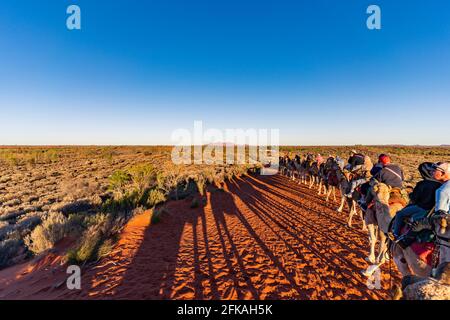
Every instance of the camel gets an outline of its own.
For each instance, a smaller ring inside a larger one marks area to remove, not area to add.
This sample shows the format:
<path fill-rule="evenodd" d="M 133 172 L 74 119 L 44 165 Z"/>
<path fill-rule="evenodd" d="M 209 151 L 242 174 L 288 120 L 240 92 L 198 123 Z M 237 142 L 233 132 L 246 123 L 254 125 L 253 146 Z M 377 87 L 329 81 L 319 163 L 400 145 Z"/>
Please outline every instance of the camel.
<path fill-rule="evenodd" d="M 318 195 L 322 195 L 322 191 L 323 189 L 325 195 L 327 192 L 327 187 L 326 176 L 327 172 L 326 163 L 321 163 L 319 167 L 318 168 Z"/>
<path fill-rule="evenodd" d="M 301 169 L 300 162 L 301 164 L 300 157 L 297 155 L 296 155 L 293 160 L 290 161 L 289 166 L 289 175 L 292 181 L 295 181 L 297 175 L 297 179 L 301 180 L 300 167 Z"/>
<path fill-rule="evenodd" d="M 319 184 L 319 169 L 318 165 L 316 161 L 311 160 L 306 163 L 306 171 L 307 175 L 309 178 L 309 189 L 311 189 L 315 184 Z"/>
<path fill-rule="evenodd" d="M 279 158 L 279 166 L 280 174 L 284 176 L 288 176 L 288 168 L 289 158 L 286 156 Z"/>
<path fill-rule="evenodd" d="M 387 234 L 391 222 L 397 212 L 405 206 L 405 200 L 402 201 L 400 192 L 393 192 L 392 188 L 382 183 L 376 183 L 372 189 L 375 202 L 376 217 L 378 230 L 379 234 Z M 391 254 L 398 269 L 403 276 L 414 275 L 421 277 L 426 277 L 431 274 L 432 268 L 418 257 L 411 248 L 410 246 L 404 249 L 399 245 L 394 243 L 391 247 Z M 379 256 L 379 261 L 369 267 L 363 274 L 370 276 L 385 262 L 385 258 L 387 251 L 387 245 L 384 244 Z M 450 237 L 450 230 L 444 228 L 446 227 L 445 222 L 437 223 L 435 232 L 445 237 Z M 370 238 L 371 244 L 377 238 Z"/>
<path fill-rule="evenodd" d="M 308 176 L 307 171 L 308 165 L 308 161 L 306 157 L 303 157 L 303 159 L 301 159 L 299 165 L 298 163 L 298 167 L 299 179 L 300 179 L 299 184 L 303 184 L 307 185 L 308 184 L 307 180 Z"/>
<path fill-rule="evenodd" d="M 320 172 L 321 178 L 319 184 L 319 188 L 318 195 L 322 195 L 322 187 L 323 189 L 323 195 L 326 195 L 326 201 L 327 203 L 332 192 L 334 201 L 336 201 L 336 189 L 339 185 L 335 172 L 336 168 L 338 168 L 338 164 L 333 160 L 335 159 L 330 157 L 322 166 L 321 164 Z"/>
<path fill-rule="evenodd" d="M 339 166 L 334 166 L 333 168 L 339 182 L 339 188 L 341 195 L 341 201 L 340 205 L 337 210 L 340 214 L 343 210 L 345 203 L 347 203 L 349 210 L 349 216 L 347 224 L 351 229 L 352 225 L 353 216 L 358 213 L 357 207 L 356 205 L 356 201 L 353 197 L 349 198 L 345 196 L 346 192 L 350 189 L 350 182 L 348 178 L 342 171 Z M 361 211 L 359 211 L 359 215 L 363 223 L 362 231 L 367 231 L 367 227 Z"/>

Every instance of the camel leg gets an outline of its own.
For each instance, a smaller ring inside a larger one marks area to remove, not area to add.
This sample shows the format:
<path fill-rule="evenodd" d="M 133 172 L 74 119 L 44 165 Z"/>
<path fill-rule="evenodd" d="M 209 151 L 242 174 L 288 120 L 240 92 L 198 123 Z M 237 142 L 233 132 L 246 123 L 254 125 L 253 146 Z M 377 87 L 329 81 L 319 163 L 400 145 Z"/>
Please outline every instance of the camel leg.
<path fill-rule="evenodd" d="M 375 255 L 375 248 L 377 240 L 376 228 L 378 228 L 373 224 L 369 224 L 368 227 L 368 233 L 369 237 L 370 249 L 369 256 L 365 260 L 372 264 L 375 264 L 376 260 Z"/>
<path fill-rule="evenodd" d="M 362 221 L 362 231 L 368 231 L 368 230 L 365 220 L 363 216 L 363 213 L 361 209 L 359 212 L 359 215 Z"/>
<path fill-rule="evenodd" d="M 378 229 L 378 234 L 380 238 L 379 240 L 380 242 L 380 251 L 379 255 L 376 260 L 376 263 L 369 266 L 364 272 L 363 270 L 363 275 L 367 276 L 368 277 L 372 276 L 374 272 L 380 268 L 385 262 L 386 261 L 385 256 L 386 250 L 387 252 L 386 238 L 383 233 L 379 230 Z"/>
<path fill-rule="evenodd" d="M 314 184 L 314 178 L 315 180 L 314 176 L 310 176 L 310 180 L 309 189 L 311 189 Z"/>
<path fill-rule="evenodd" d="M 322 194 L 321 190 L 322 192 L 322 181 L 319 182 L 318 195 L 321 195 Z"/>
<path fill-rule="evenodd" d="M 379 232 L 379 241 L 380 239 L 379 253 L 377 259 L 376 258 L 377 263 L 384 263 L 386 259 L 387 247 L 387 240 L 385 235 L 380 229 Z"/>
<path fill-rule="evenodd" d="M 350 207 L 349 217 L 348 222 L 348 226 L 351 227 L 352 227 L 352 220 L 353 216 L 356 212 L 355 203 L 356 202 L 352 201 Z"/>
<path fill-rule="evenodd" d="M 331 194 L 334 189 L 333 188 L 335 187 L 329 187 L 326 194 L 326 202 L 330 201 L 329 200 L 329 198 Z"/>
<path fill-rule="evenodd" d="M 341 203 L 338 209 L 337 208 L 337 212 L 341 213 L 343 210 L 345 204 L 346 198 L 345 196 L 342 196 L 341 201 Z"/>

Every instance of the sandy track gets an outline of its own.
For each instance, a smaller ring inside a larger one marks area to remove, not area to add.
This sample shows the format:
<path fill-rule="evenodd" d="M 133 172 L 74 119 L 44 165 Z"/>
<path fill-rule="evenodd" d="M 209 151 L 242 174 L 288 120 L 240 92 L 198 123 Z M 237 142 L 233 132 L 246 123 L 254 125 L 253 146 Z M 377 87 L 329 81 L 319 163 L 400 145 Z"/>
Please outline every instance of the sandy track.
<path fill-rule="evenodd" d="M 138 215 L 127 225 L 111 255 L 94 266 L 83 269 L 82 291 L 69 291 L 60 283 L 64 273 L 59 266 L 37 268 L 28 264 L 0 271 L 0 298 L 82 299 L 115 299 L 387 299 L 390 280 L 388 264 L 384 267 L 382 289 L 369 291 L 361 271 L 368 267 L 364 259 L 367 253 L 368 242 L 366 233 L 360 231 L 361 222 L 357 220 L 354 229 L 347 228 L 345 221 L 347 214 L 340 214 L 335 211 L 337 203 L 326 204 L 316 193 L 281 176 L 250 177 L 226 184 L 225 191 L 213 190 L 206 193 L 207 202 L 204 207 L 191 209 L 188 199 L 167 204 L 168 212 L 159 224 L 149 226 L 149 214 Z"/>

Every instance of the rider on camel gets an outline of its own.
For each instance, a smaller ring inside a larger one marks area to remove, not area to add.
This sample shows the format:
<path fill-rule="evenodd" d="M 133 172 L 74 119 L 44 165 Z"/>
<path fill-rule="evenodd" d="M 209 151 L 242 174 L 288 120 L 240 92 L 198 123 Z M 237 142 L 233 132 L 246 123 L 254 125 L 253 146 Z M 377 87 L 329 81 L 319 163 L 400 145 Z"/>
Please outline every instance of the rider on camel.
<path fill-rule="evenodd" d="M 397 213 L 393 222 L 392 232 L 388 236 L 393 240 L 398 240 L 402 229 L 405 224 L 405 219 L 409 217 L 413 221 L 423 218 L 435 205 L 435 191 L 441 186 L 441 182 L 434 179 L 433 176 L 433 164 L 426 162 L 420 165 L 418 169 L 423 179 L 417 183 L 413 191 L 409 195 L 410 201 L 408 205 Z"/>
<path fill-rule="evenodd" d="M 353 193 L 358 186 L 366 182 L 369 175 L 370 168 L 368 169 L 369 164 L 366 164 L 367 158 L 363 154 L 359 153 L 355 150 L 350 151 L 350 157 L 348 160 L 348 165 L 344 168 L 354 176 L 352 180 L 350 190 L 344 195 L 347 197 L 352 197 Z M 371 161 L 370 164 L 371 167 Z"/>
<path fill-rule="evenodd" d="M 433 165 L 434 172 L 433 173 L 433 178 L 436 180 L 441 182 L 442 184 L 440 188 L 436 190 L 435 198 L 436 202 L 435 210 L 434 215 L 439 216 L 445 216 L 449 214 L 450 208 L 450 164 L 446 162 L 439 162 Z M 439 251 L 440 262 L 438 263 L 450 262 L 450 242 L 447 238 L 447 240 L 440 239 L 440 253 Z M 429 228 L 433 228 L 428 217 L 424 217 L 426 218 L 413 222 L 413 231 L 418 231 Z"/>
<path fill-rule="evenodd" d="M 403 187 L 403 183 L 404 177 L 402 169 L 397 165 L 391 163 L 391 158 L 387 155 L 384 154 L 379 157 L 379 161 L 384 167 L 374 175 L 374 178 L 380 182 L 392 187 L 393 188 L 397 188 L 401 189 Z"/>

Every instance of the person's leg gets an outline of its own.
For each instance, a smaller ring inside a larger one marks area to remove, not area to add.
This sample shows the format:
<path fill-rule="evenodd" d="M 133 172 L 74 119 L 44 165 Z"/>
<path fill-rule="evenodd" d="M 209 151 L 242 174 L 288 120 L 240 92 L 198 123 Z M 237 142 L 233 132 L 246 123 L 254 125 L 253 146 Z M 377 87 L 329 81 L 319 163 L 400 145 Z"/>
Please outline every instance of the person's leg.
<path fill-rule="evenodd" d="M 424 210 L 417 206 L 413 205 L 403 208 L 402 210 L 398 211 L 393 222 L 393 231 L 392 231 L 395 238 L 398 238 L 403 227 L 405 218 L 410 217 L 416 214 L 422 213 Z"/>
<path fill-rule="evenodd" d="M 350 197 L 358 186 L 361 185 L 366 182 L 366 179 L 356 179 L 351 182 L 351 187 L 349 191 L 346 195 L 349 197 Z"/>
<path fill-rule="evenodd" d="M 427 215 L 428 211 L 423 209 L 419 207 L 417 207 L 417 211 L 411 215 L 411 221 L 417 221 L 422 219 Z"/>

